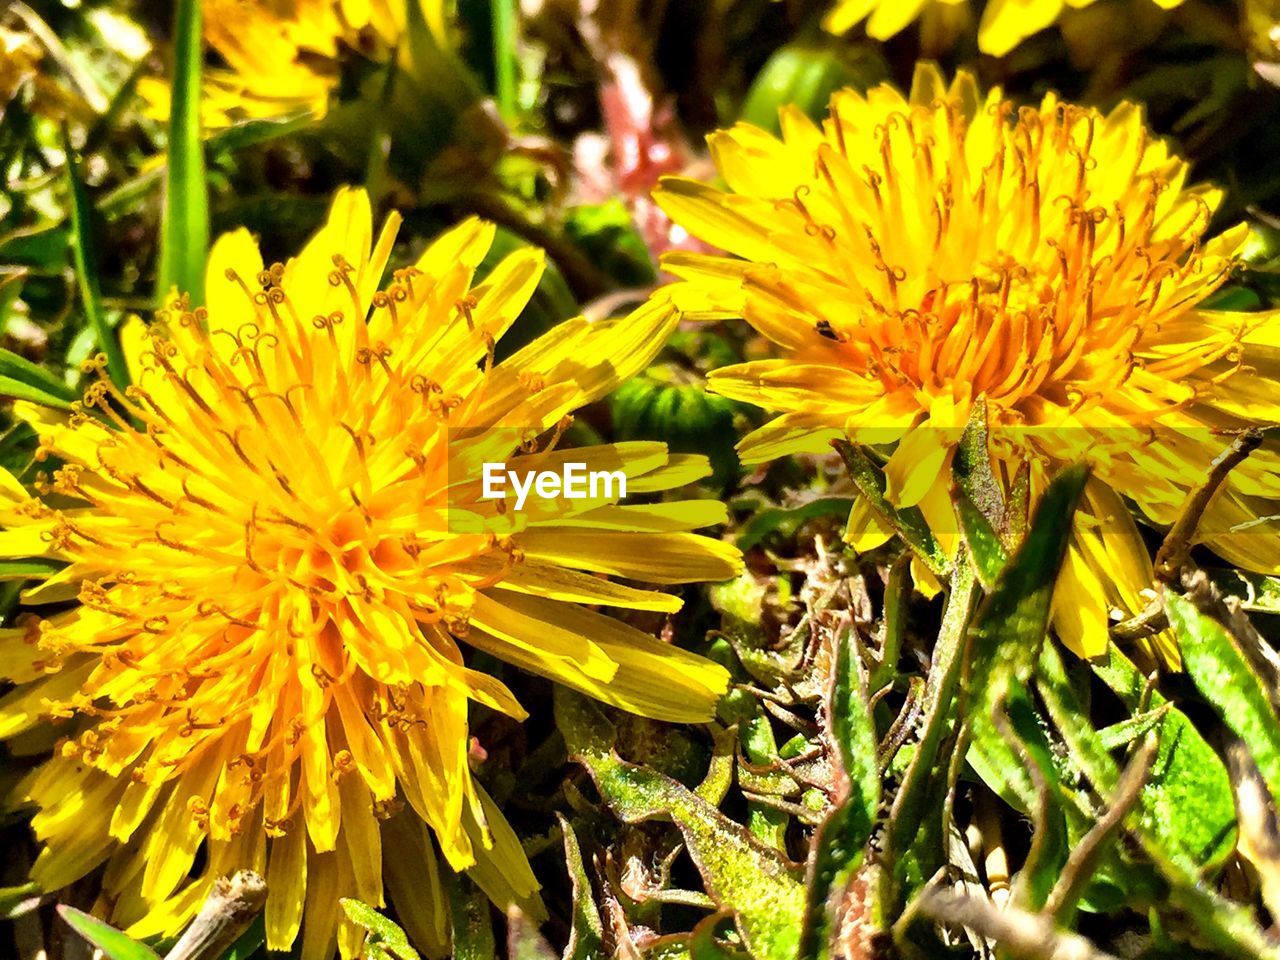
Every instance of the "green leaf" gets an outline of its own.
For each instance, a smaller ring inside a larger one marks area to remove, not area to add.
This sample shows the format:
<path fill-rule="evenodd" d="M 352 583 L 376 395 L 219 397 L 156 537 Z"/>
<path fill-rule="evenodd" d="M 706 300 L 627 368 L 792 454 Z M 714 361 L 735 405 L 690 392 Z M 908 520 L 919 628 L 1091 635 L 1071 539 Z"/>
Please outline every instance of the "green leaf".
<path fill-rule="evenodd" d="M 800 506 L 791 508 L 779 507 L 766 508 L 757 512 L 742 526 L 736 542 L 740 550 L 747 551 L 763 542 L 774 534 L 787 538 L 794 536 L 797 531 L 810 521 L 827 517 L 846 518 L 855 503 L 852 499 L 841 497 L 825 497 L 812 500 Z"/>
<path fill-rule="evenodd" d="M 924 718 L 921 735 L 905 771 L 889 815 L 887 847 L 890 861 L 907 849 L 916 836 L 938 783 L 944 778 L 934 775 L 944 737 L 952 726 L 953 703 L 963 664 L 966 637 L 977 589 L 973 566 L 961 556 L 953 571 L 947 602 L 938 636 L 934 646 L 922 707 Z"/>
<path fill-rule="evenodd" d="M 1007 560 L 1006 543 L 1001 540 L 1008 537 L 1008 520 L 1002 487 L 991 471 L 986 400 L 978 398 L 952 461 L 952 498 L 957 518 L 984 588 L 991 590 Z"/>
<path fill-rule="evenodd" d="M 884 473 L 870 458 L 863 447 L 842 439 L 832 442 L 840 454 L 853 481 L 882 520 L 891 526 L 895 531 L 935 574 L 947 575 L 948 559 L 936 541 L 919 507 L 897 508 L 889 502 L 886 496 L 887 480 Z"/>
<path fill-rule="evenodd" d="M 1234 638 L 1222 623 L 1199 608 L 1191 599 L 1167 590 L 1164 600 L 1170 624 L 1177 636 L 1185 670 L 1222 719 L 1246 744 L 1273 795 L 1280 794 L 1280 722 L 1263 683 Z"/>
<path fill-rule="evenodd" d="M 805 902 L 804 888 L 785 857 L 682 785 L 666 776 L 626 762 L 613 751 L 614 729 L 600 710 L 584 698 L 558 687 L 555 692 L 555 716 L 571 756 L 585 765 L 602 796 L 617 818 L 629 824 L 659 819 L 672 822 L 680 829 L 693 862 L 701 872 L 707 892 L 718 905 L 733 912 L 743 943 L 757 960 L 794 960 Z"/>
<path fill-rule="evenodd" d="M 27 268 L 19 266 L 7 266 L 0 266 L 0 329 L 4 329 L 8 323 L 21 294 L 29 273 Z"/>
<path fill-rule="evenodd" d="M 133 940 L 120 931 L 89 914 L 64 904 L 57 907 L 57 912 L 68 925 L 93 946 L 102 951 L 108 960 L 159 960 L 158 955 L 149 947 Z"/>
<path fill-rule="evenodd" d="M 65 562 L 46 558 L 20 558 L 0 560 L 0 582 L 9 581 L 23 581 L 31 579 L 46 579 L 65 567 Z"/>
<path fill-rule="evenodd" d="M 732 916 L 725 911 L 705 918 L 694 927 L 688 942 L 688 960 L 751 960 L 740 951 L 729 947 L 716 938 L 717 931 Z"/>
<path fill-rule="evenodd" d="M 28 912 L 39 904 L 41 896 L 41 887 L 34 882 L 18 886 L 0 888 L 0 919 L 11 920 Z"/>
<path fill-rule="evenodd" d="M 1152 730 L 1158 727 L 1167 710 L 1167 706 L 1146 712 L 1097 730 L 1099 741 L 1105 750 L 1111 751 L 1128 746 Z"/>
<path fill-rule="evenodd" d="M 848 780 L 849 799 L 860 809 L 868 834 L 879 802 L 881 777 L 875 758 L 878 738 L 860 673 L 857 653 L 852 640 L 836 643 L 832 688 L 827 706 L 830 713 L 830 733 L 843 774 Z"/>
<path fill-rule="evenodd" d="M 951 493 L 957 518 L 981 583 L 985 589 L 992 589 L 1007 561 L 1007 554 L 999 536 L 986 516 L 978 508 L 965 490 L 958 487 Z"/>
<path fill-rule="evenodd" d="M 81 303 L 88 326 L 107 359 L 107 370 L 113 382 L 122 389 L 129 384 L 130 379 L 127 365 L 116 334 L 107 324 L 103 311 L 92 227 L 92 209 L 85 190 L 76 153 L 71 143 L 68 127 L 63 126 L 63 145 L 66 155 L 68 187 L 71 204 L 70 214 L 72 226 L 71 238 L 73 255 Z M 45 390 L 55 396 L 61 397 L 57 391 Z M 54 406 L 66 405 L 64 401 Z"/>
<path fill-rule="evenodd" d="M 868 687 L 873 692 L 894 681 L 898 674 L 898 663 L 906 631 L 911 593 L 910 558 L 905 554 L 896 560 L 890 568 L 885 584 L 883 606 L 883 638 L 879 654 L 880 660 L 872 672 Z"/>
<path fill-rule="evenodd" d="M 1029 675 L 1047 631 L 1054 585 L 1067 549 L 1074 512 L 1088 475 L 1087 467 L 1076 465 L 1064 469 L 1048 485 L 1037 506 L 1028 531 L 1021 545 L 1002 572 L 992 593 L 979 610 L 972 629 L 974 643 L 968 679 L 974 692 L 982 691 L 993 674 L 1003 666 L 1022 680 Z"/>
<path fill-rule="evenodd" d="M 1026 813 L 1035 808 L 1039 797 L 1018 753 L 999 733 L 994 716 L 1012 686 L 1028 681 L 1047 633 L 1054 585 L 1068 545 L 1074 511 L 1088 476 L 1087 468 L 1079 465 L 1065 468 L 1050 483 L 1041 498 L 1021 546 L 1004 567 L 991 593 L 976 615 L 970 633 L 970 651 L 965 684 L 970 698 L 966 719 L 973 736 L 968 760 L 977 773 L 1005 800 Z"/>
<path fill-rule="evenodd" d="M 603 924 L 594 900 L 590 881 L 586 873 L 577 838 L 569 822 L 560 816 L 567 870 L 571 881 L 573 910 L 570 938 L 564 954 L 564 960 L 592 960 L 603 952 Z"/>
<path fill-rule="evenodd" d="M 1006 506 L 1002 486 L 993 473 L 990 462 L 987 406 L 984 398 L 979 398 L 974 404 L 972 413 L 959 443 L 952 464 L 953 480 L 994 531 L 1004 531 L 1007 526 Z"/>
<path fill-rule="evenodd" d="M 385 952 L 401 960 L 422 960 L 410 943 L 406 934 L 397 924 L 380 914 L 367 904 L 353 898 L 340 898 L 340 903 L 348 919 L 369 932 L 369 940 Z"/>
<path fill-rule="evenodd" d="M 70 409 L 70 402 L 29 383 L 6 376 L 0 376 L 0 397 L 29 401 L 44 406 L 61 409 Z"/>
<path fill-rule="evenodd" d="M 1154 842 L 1158 842 L 1167 855 L 1188 870 L 1201 870 L 1219 865 L 1234 847 L 1235 807 L 1228 774 L 1215 751 L 1183 712 L 1170 704 L 1158 690 L 1149 690 L 1148 679 L 1112 644 L 1105 658 L 1091 663 L 1092 669 L 1131 710 L 1141 709 L 1149 698 L 1151 708 L 1168 710 L 1157 728 L 1160 740 L 1158 753 L 1143 795 L 1143 825 Z M 1110 793 L 1118 772 L 1112 763 L 1104 779 L 1095 779 L 1095 771 L 1104 761 L 1105 743 L 1091 748 L 1077 747 L 1079 732 L 1074 739 L 1067 737 L 1087 774 L 1100 792 Z M 1062 728 L 1085 725 L 1091 737 L 1093 728 L 1086 723 L 1087 713 L 1078 705 L 1067 716 L 1053 719 Z M 1086 760 L 1094 761 L 1094 770 L 1085 765 Z"/>
<path fill-rule="evenodd" d="M 246 960 L 258 954 L 265 941 L 265 917 L 260 913 L 220 960 Z"/>
<path fill-rule="evenodd" d="M 11 351 L 0 348 L 0 376 L 9 381 L 16 381 L 29 387 L 49 395 L 63 403 L 76 399 L 76 391 L 48 370 Z"/>
<path fill-rule="evenodd" d="M 165 303 L 174 287 L 190 295 L 193 307 L 204 302 L 204 274 L 209 242 L 209 215 L 204 150 L 200 122 L 200 92 L 202 56 L 201 33 L 201 5 L 199 0 L 176 0 L 175 59 L 173 74 L 166 174 L 156 286 L 157 303 Z"/>
<path fill-rule="evenodd" d="M 1030 910 L 1038 910 L 1043 907 L 1048 895 L 1067 860 L 1069 844 L 1066 817 L 1062 802 L 1063 787 L 1059 779 L 1053 749 L 1029 696 L 1027 686 L 1013 683 L 1006 691 L 1005 707 L 1010 721 L 1010 731 L 1017 740 L 1023 760 L 1034 767 L 1038 774 L 1036 803 L 1032 810 L 1034 830 L 1031 846 L 1025 863 L 1019 874 L 1015 890 L 1020 906 Z"/>
<path fill-rule="evenodd" d="M 837 917 L 835 900 L 842 896 L 863 860 L 866 846 L 871 836 L 880 800 L 881 775 L 876 761 L 878 740 L 859 670 L 859 661 L 851 638 L 836 644 L 832 686 L 827 708 L 830 714 L 830 736 L 840 768 L 838 801 L 816 832 L 812 841 L 805 886 L 808 894 L 798 956 L 805 958 L 826 956 Z"/>
<path fill-rule="evenodd" d="M 1229 779 L 1217 757 L 1182 714 L 1171 708 L 1164 718 L 1155 768 L 1142 796 L 1143 812 L 1137 835 L 1144 851 L 1171 887 L 1161 900 L 1190 916 L 1198 938 L 1229 957 L 1280 960 L 1280 952 L 1258 926 L 1250 910 L 1213 892 L 1204 881 L 1204 874 L 1234 849 L 1235 812 Z M 1079 706 L 1067 700 L 1054 718 L 1062 728 L 1071 731 L 1087 748 L 1076 752 L 1096 766 L 1088 774 L 1100 791 L 1113 789 L 1118 770 L 1100 743 L 1088 743 L 1093 732 Z M 1144 678 L 1112 646 L 1107 663 L 1093 667 L 1100 677 L 1132 708 L 1145 684 Z M 1150 697 L 1157 707 L 1165 702 L 1156 691 Z M 1055 686 L 1061 694 L 1070 688 L 1061 682 Z"/>
<path fill-rule="evenodd" d="M 70 224 L 63 221 L 16 229 L 0 236 L 0 261 L 9 266 L 24 266 L 42 274 L 54 274 L 62 272 L 69 266 L 68 255 L 72 241 L 72 229 Z"/>
<path fill-rule="evenodd" d="M 771 721 L 754 700 L 751 707 L 756 713 L 740 725 L 740 739 L 743 754 L 750 763 L 756 766 L 779 765 L 779 752 Z M 788 813 L 749 799 L 747 825 L 753 834 L 771 847 L 781 850 L 785 848 L 785 839 L 789 818 Z"/>
<path fill-rule="evenodd" d="M 1159 846 L 1167 860 L 1193 871 L 1216 864 L 1233 849 L 1234 803 L 1227 773 L 1216 755 L 1184 715 L 1154 691 L 1150 694 L 1155 709 L 1139 716 L 1155 716 L 1160 745 L 1148 781 L 1142 792 L 1140 825 L 1147 844 Z M 1042 648 L 1036 675 L 1036 689 L 1051 719 L 1070 751 L 1070 755 L 1100 796 L 1111 796 L 1119 776 L 1119 767 L 1111 753 L 1114 744 L 1088 721 L 1089 713 L 1071 684 L 1059 649 L 1047 644 Z M 1144 678 L 1114 647 L 1105 666 L 1094 666 L 1095 670 L 1132 708 L 1137 705 Z"/>
<path fill-rule="evenodd" d="M 452 923 L 452 960 L 496 960 L 496 947 L 493 931 L 490 901 L 466 876 L 456 874 L 449 870 L 441 870 L 441 879 L 448 895 L 450 916 Z"/>

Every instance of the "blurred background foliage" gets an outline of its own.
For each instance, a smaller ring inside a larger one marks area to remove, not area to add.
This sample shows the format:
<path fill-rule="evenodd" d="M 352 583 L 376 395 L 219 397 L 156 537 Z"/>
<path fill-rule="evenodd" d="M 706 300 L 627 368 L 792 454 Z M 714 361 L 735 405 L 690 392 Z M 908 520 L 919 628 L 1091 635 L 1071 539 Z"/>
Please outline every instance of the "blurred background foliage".
<path fill-rule="evenodd" d="M 506 676 L 532 714 L 523 726 L 477 708 L 472 766 L 523 836 L 552 916 L 540 932 L 518 915 L 498 923 L 464 881 L 451 885 L 455 957 L 747 958 L 1280 956 L 1270 929 L 1280 907 L 1280 852 L 1271 797 L 1280 782 L 1275 644 L 1280 583 L 1212 567 L 1206 573 L 1235 605 L 1200 587 L 1166 601 L 1189 667 L 1173 687 L 1155 685 L 1117 649 L 1098 665 L 1071 660 L 1045 641 L 1048 597 L 1081 476 L 1064 475 L 1016 548 L 977 558 L 992 582 L 976 584 L 969 564 L 952 573 L 946 601 L 913 593 L 905 536 L 862 558 L 843 553 L 840 533 L 857 488 L 836 459 L 792 459 L 746 474 L 732 449 L 759 412 L 703 392 L 706 371 L 762 353 L 742 324 L 683 329 L 647 372 L 578 420 L 583 437 L 652 438 L 711 456 L 716 469 L 703 494 L 728 498 L 749 569 L 739 580 L 689 595 L 679 618 L 638 624 L 723 661 L 736 678 L 715 725 L 688 730 L 610 712 L 529 677 Z M 1018 99 L 1054 91 L 1105 108 L 1127 97 L 1145 103 L 1150 125 L 1228 192 L 1220 221 L 1251 220 L 1257 237 L 1217 305 L 1259 310 L 1280 300 L 1280 9 L 1270 0 L 1189 0 L 1171 11 L 1144 0 L 1106 0 L 1073 10 L 1001 59 L 979 54 L 967 6 L 912 26 L 885 42 L 824 32 L 825 0 L 445 0 L 367 5 L 369 17 L 309 38 L 287 18 L 288 3 L 178 5 L 140 0 L 8 2 L 0 12 L 0 340 L 5 393 L 73 398 L 82 358 L 107 347 L 125 317 L 150 314 L 175 281 L 192 295 L 208 236 L 244 224 L 280 257 L 316 227 L 336 186 L 357 182 L 406 218 L 392 265 L 407 263 L 443 226 L 475 213 L 501 226 L 491 261 L 526 243 L 546 248 L 552 266 L 502 349 L 509 352 L 567 316 L 605 317 L 643 299 L 658 282 L 657 255 L 697 245 L 658 210 L 648 192 L 663 173 L 712 174 L 701 137 L 739 118 L 775 130 L 778 107 L 792 102 L 818 118 L 834 88 L 908 81 L 918 57 L 969 68 Z M 3 913 L 17 918 L 13 946 L 23 955 L 77 956 L 21 878 L 32 853 L 21 822 L 6 823 Z M 398 925 L 362 904 L 347 904 L 349 916 L 370 928 L 369 957 L 415 957 Z M 20 427 L 0 439 L 0 461 L 20 475 L 30 466 L 33 438 Z M 88 919 L 75 927 L 117 960 L 155 955 L 111 940 Z M 12 611 L 22 575 L 5 572 L 0 609 Z M 251 928 L 230 955 L 242 959 L 259 949 L 261 928 Z M 88 888 L 64 898 L 88 909 Z"/>

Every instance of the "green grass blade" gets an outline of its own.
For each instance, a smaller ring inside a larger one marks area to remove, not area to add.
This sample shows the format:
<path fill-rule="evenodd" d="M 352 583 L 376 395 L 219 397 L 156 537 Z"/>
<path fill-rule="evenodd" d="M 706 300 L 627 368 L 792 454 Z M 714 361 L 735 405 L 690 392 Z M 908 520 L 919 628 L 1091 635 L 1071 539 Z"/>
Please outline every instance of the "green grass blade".
<path fill-rule="evenodd" d="M 86 913 L 66 905 L 59 905 L 57 910 L 62 919 L 82 937 L 103 953 L 108 960 L 159 960 L 158 955 L 144 944 L 134 941 L 122 932 L 102 921 Z"/>
<path fill-rule="evenodd" d="M 157 274 L 157 301 L 163 305 L 173 287 L 190 294 L 193 307 L 203 304 L 203 277 L 209 241 L 209 219 L 203 143 L 200 122 L 201 40 L 201 16 L 199 0 L 178 0 L 175 33 L 175 60 L 172 85 L 167 168 L 160 242 L 160 258 Z"/>
<path fill-rule="evenodd" d="M 49 394 L 63 403 L 50 403 L 49 406 L 67 406 L 67 402 L 76 400 L 76 391 L 41 366 L 32 362 L 8 349 L 0 348 L 0 379 L 15 381 L 41 393 Z"/>
<path fill-rule="evenodd" d="M 72 224 L 71 243 L 80 296 L 86 320 L 107 360 L 107 369 L 113 381 L 122 388 L 129 383 L 128 369 L 117 337 L 104 318 L 94 245 L 91 216 L 92 212 L 81 174 L 79 161 L 71 142 L 68 128 L 64 125 L 62 133 L 71 205 L 70 215 Z"/>
<path fill-rule="evenodd" d="M 516 0 L 493 0 L 491 9 L 495 86 L 495 99 L 502 119 L 510 124 L 515 120 L 518 107 L 517 88 L 517 56 L 516 45 L 518 25 Z"/>

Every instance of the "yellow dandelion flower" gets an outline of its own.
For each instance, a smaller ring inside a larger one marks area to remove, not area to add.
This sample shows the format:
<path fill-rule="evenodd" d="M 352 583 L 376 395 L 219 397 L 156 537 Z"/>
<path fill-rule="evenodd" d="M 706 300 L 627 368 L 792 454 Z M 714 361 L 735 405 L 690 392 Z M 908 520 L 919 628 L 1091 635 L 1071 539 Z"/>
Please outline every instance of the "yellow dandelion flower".
<path fill-rule="evenodd" d="M 326 113 L 331 95 L 340 81 L 343 54 L 354 53 L 375 61 L 389 61 L 406 27 L 409 0 L 279 0 L 270 4 L 245 0 L 202 0 L 201 8 L 204 39 L 226 65 L 206 71 L 201 110 L 206 129 L 222 128 L 237 120 L 270 118 L 305 109 L 318 117 Z M 148 104 L 148 113 L 162 120 L 169 116 L 169 85 L 157 78 L 144 78 L 138 89 Z"/>
<path fill-rule="evenodd" d="M 968 0 L 911 0 L 905 3 L 896 3 L 891 0 L 838 0 L 823 20 L 824 29 L 842 35 L 864 21 L 867 35 L 876 40 L 887 40 L 918 20 L 926 24 L 958 19 L 967 20 L 970 15 Z M 978 47 L 982 53 L 1003 58 L 1023 41 L 1057 22 L 1066 10 L 1087 8 L 1097 0 L 990 0 L 983 7 L 978 27 Z M 1178 7 L 1184 0 L 1153 0 L 1155 5 L 1166 10 Z"/>
<path fill-rule="evenodd" d="M 0 735 L 27 753 L 58 740 L 52 756 L 21 784 L 19 799 L 39 806 L 32 827 L 43 845 L 32 879 L 52 891 L 99 867 L 112 919 L 138 936 L 176 932 L 218 877 L 246 867 L 265 873 L 267 946 L 287 950 L 301 932 L 303 958 L 354 953 L 359 937 L 336 916 L 341 895 L 380 905 L 387 893 L 410 930 L 427 943 L 443 937 L 432 846 L 497 900 L 538 911 L 537 885 L 512 831 L 468 771 L 468 701 L 520 718 L 526 714 L 503 682 L 467 667 L 460 642 L 627 710 L 670 721 L 708 721 L 729 679 L 722 668 L 584 605 L 674 612 L 678 597 L 607 577 L 665 585 L 730 577 L 741 565 L 733 547 L 689 531 L 725 521 L 724 506 L 708 500 L 620 504 L 619 484 L 591 486 L 588 498 L 531 500 L 521 511 L 484 495 L 482 463 L 549 472 L 573 463 L 624 474 L 629 495 L 676 489 L 711 472 L 705 457 L 669 455 L 660 442 L 557 449 L 567 415 L 644 368 L 677 320 L 672 306 L 656 302 L 617 322 L 568 321 L 498 364 L 493 349 L 533 293 L 544 265 L 541 252 L 513 253 L 477 284 L 474 275 L 493 238 L 493 226 L 473 219 L 449 231 L 379 290 L 399 221 L 393 217 L 375 238 L 364 192 L 343 191 L 319 233 L 287 264 L 266 265 L 246 230 L 221 237 L 209 257 L 206 309 L 170 308 L 151 329 L 127 337 L 134 384 L 121 392 L 102 374 L 70 412 L 16 405 L 40 437 L 39 457 L 60 463 L 30 497 L 11 475 L 0 473 L 0 554 L 49 566 L 47 578 L 24 594 L 28 607 L 59 602 L 57 611 L 0 633 L 0 665 L 17 688 L 0 700 Z"/>
<path fill-rule="evenodd" d="M 743 458 L 751 463 L 801 451 L 823 451 L 834 436 L 896 447 L 886 465 L 888 493 L 900 506 L 918 505 L 943 542 L 956 543 L 947 464 L 977 399 L 986 397 L 994 469 L 1009 485 L 1028 468 L 1034 497 L 1057 466 L 1082 458 L 1094 465 L 1055 600 L 1055 624 L 1075 652 L 1090 657 L 1107 649 L 1109 615 L 1138 613 L 1153 579 L 1150 558 L 1123 497 L 1157 523 L 1170 523 L 1227 442 L 1218 431 L 1280 421 L 1280 360 L 1274 315 L 1206 310 L 1200 305 L 1224 280 L 1248 232 L 1244 225 L 1205 238 L 1220 190 L 1187 182 L 1188 165 L 1147 132 L 1139 107 L 1126 103 L 1105 114 L 1047 97 L 1037 106 L 1016 107 L 995 90 L 983 98 L 971 76 L 962 73 L 948 86 L 934 66 L 919 66 L 908 98 L 889 86 L 836 93 L 821 127 L 794 110 L 783 111 L 781 140 L 742 123 L 709 139 L 726 191 L 688 179 L 667 179 L 656 193 L 662 208 L 694 235 L 741 258 L 670 254 L 665 267 L 683 280 L 666 292 L 704 316 L 743 317 L 775 346 L 778 357 L 713 371 L 711 389 L 782 413 L 740 444 Z M 1253 570 L 1280 571 L 1280 541 L 1244 525 L 1278 511 L 1280 456 L 1266 446 L 1235 471 L 1202 523 L 1203 540 L 1233 562 Z M 850 519 L 851 542 L 863 550 L 888 538 L 862 501 Z"/>

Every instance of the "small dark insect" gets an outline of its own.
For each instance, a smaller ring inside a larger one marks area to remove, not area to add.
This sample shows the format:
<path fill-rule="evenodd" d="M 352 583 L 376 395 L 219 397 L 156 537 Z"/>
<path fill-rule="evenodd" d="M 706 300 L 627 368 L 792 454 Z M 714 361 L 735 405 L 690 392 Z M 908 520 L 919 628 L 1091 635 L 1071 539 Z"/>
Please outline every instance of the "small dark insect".
<path fill-rule="evenodd" d="M 816 326 L 817 333 L 824 338 L 838 342 L 842 342 L 844 338 L 836 332 L 828 320 L 823 319 L 818 322 Z"/>

